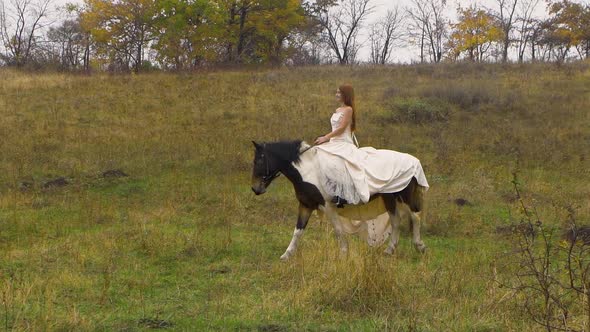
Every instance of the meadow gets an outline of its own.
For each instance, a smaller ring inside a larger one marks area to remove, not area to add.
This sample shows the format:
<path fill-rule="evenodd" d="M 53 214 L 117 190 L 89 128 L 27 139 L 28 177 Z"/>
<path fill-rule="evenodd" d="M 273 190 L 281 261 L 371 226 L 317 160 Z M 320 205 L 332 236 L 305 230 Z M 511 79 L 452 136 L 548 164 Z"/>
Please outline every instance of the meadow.
<path fill-rule="evenodd" d="M 512 281 L 516 267 L 505 263 L 514 246 L 505 230 L 522 219 L 522 204 L 535 208 L 543 223 L 562 230 L 572 210 L 578 223 L 590 224 L 590 63 L 565 65 L 480 65 L 472 64 L 375 67 L 325 67 L 208 71 L 180 74 L 107 75 L 35 74 L 0 69 L 0 329 L 19 331 L 139 331 L 163 328 L 170 330 L 325 331 L 515 331 L 542 329 L 524 313 L 519 295 L 496 280 Z M 329 131 L 329 117 L 337 106 L 333 93 L 343 81 L 354 85 L 357 99 L 357 136 L 361 145 L 409 152 L 420 159 L 431 187 L 427 194 L 427 213 L 423 225 L 423 238 L 429 249 L 424 256 L 414 251 L 405 224 L 397 251 L 392 257 L 381 254 L 385 247 L 373 248 L 351 236 L 349 257 L 341 258 L 329 222 L 313 215 L 296 256 L 287 263 L 279 260 L 290 240 L 296 221 L 297 205 L 290 182 L 278 177 L 265 195 L 255 196 L 250 189 L 253 140 L 303 139 L 309 142 Z M 570 326 L 589 331 L 581 301 L 570 311 Z M 517 177 L 521 198 L 515 193 L 514 173 Z"/>

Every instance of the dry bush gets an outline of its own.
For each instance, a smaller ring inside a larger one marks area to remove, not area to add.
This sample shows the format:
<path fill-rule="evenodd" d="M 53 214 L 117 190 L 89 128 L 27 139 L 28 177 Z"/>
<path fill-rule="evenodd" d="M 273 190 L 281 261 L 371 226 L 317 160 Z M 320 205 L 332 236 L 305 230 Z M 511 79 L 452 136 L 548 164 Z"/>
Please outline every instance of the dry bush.
<path fill-rule="evenodd" d="M 516 174 L 513 181 L 517 199 L 521 207 L 522 217 L 521 221 L 506 229 L 510 234 L 514 249 L 501 259 L 504 268 L 512 273 L 507 280 L 497 280 L 501 286 L 513 290 L 515 302 L 531 320 L 548 331 L 587 331 L 590 326 L 590 246 L 586 243 L 584 232 L 586 228 L 577 226 L 574 209 L 569 206 L 566 223 L 569 230 L 566 241 L 560 242 L 558 227 L 542 221 L 536 207 L 527 207 L 521 195 Z"/>
<path fill-rule="evenodd" d="M 395 99 L 390 107 L 392 110 L 387 119 L 388 121 L 397 122 L 419 124 L 423 124 L 437 122 L 443 122 L 449 120 L 450 106 L 446 103 L 431 99 L 405 98 L 398 98 L 400 99 Z"/>
<path fill-rule="evenodd" d="M 506 89 L 500 86 L 497 82 L 477 80 L 464 80 L 462 81 L 443 81 L 438 84 L 425 87 L 419 92 L 419 95 L 428 98 L 436 98 L 454 104 L 467 111 L 474 111 L 497 110 L 505 111 L 514 110 L 517 106 L 517 92 L 511 89 Z"/>

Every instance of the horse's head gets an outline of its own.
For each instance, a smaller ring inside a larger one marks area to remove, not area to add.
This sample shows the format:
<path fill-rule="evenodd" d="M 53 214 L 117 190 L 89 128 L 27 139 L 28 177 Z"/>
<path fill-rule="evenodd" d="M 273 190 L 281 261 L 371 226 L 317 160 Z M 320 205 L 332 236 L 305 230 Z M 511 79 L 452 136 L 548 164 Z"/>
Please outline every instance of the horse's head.
<path fill-rule="evenodd" d="M 279 164 L 280 164 L 278 158 L 271 153 L 266 147 L 266 144 L 259 144 L 253 141 L 255 148 L 255 155 L 253 164 L 252 183 L 252 189 L 255 194 L 258 195 L 265 193 L 266 189 L 274 179 L 280 175 Z"/>

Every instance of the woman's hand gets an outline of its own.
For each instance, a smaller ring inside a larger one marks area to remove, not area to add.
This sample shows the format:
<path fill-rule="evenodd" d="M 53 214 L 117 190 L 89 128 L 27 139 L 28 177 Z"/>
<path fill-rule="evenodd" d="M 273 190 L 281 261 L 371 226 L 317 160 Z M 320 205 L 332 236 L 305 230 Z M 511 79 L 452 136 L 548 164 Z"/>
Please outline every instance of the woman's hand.
<path fill-rule="evenodd" d="M 328 142 L 330 139 L 325 136 L 321 136 L 317 138 L 314 143 L 316 145 L 322 144 Z"/>

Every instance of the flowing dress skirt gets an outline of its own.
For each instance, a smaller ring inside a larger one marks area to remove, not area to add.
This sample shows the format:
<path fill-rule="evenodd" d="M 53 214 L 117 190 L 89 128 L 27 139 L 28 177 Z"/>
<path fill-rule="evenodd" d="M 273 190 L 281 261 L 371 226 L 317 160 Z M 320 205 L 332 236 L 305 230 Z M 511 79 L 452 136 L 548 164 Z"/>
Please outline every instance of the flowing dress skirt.
<path fill-rule="evenodd" d="M 329 195 L 344 198 L 351 204 L 367 203 L 370 196 L 377 193 L 393 193 L 402 191 L 410 182 L 415 177 L 419 185 L 425 188 L 429 186 L 419 160 L 411 155 L 390 150 L 377 149 L 370 147 L 359 148 L 345 140 L 332 140 L 330 142 L 317 146 L 317 155 L 320 172 L 320 181 L 325 192 Z"/>

